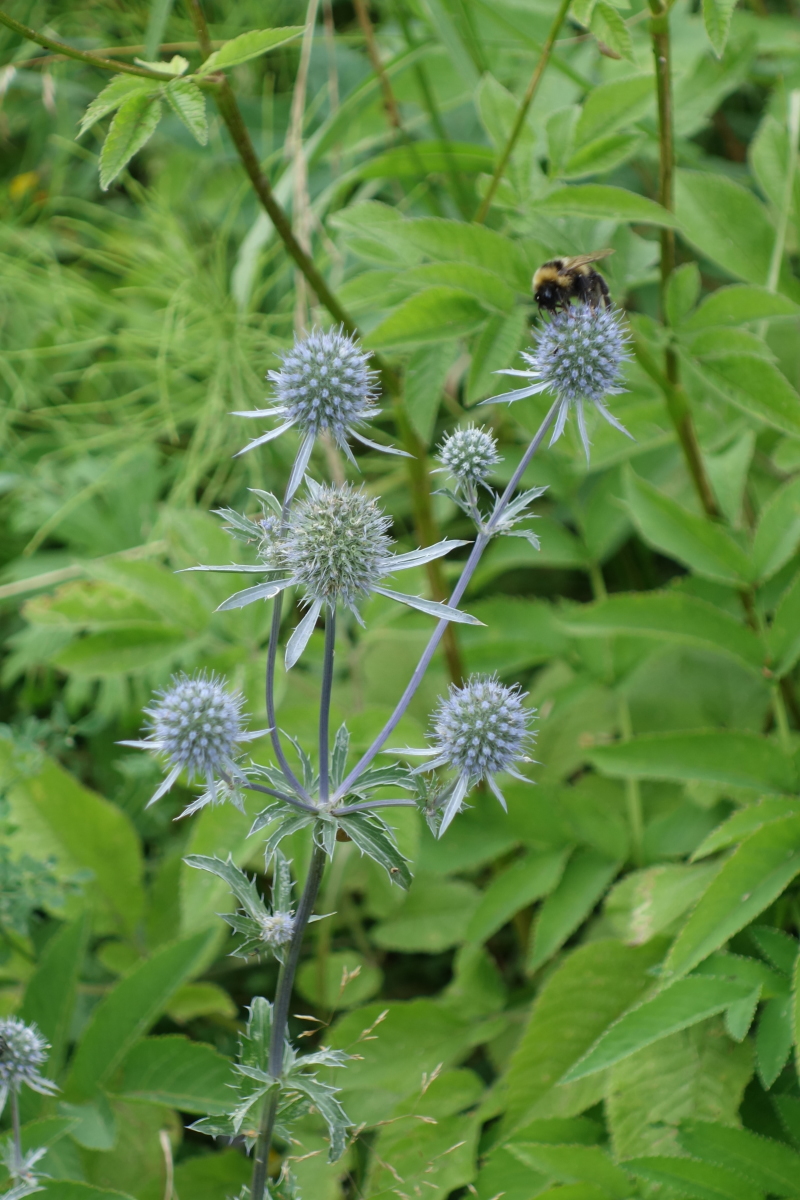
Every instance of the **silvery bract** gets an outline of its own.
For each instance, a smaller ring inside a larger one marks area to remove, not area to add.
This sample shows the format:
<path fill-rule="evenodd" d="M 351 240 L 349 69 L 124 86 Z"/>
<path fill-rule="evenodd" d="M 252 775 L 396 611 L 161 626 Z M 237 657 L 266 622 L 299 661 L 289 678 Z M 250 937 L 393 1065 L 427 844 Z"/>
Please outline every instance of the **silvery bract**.
<path fill-rule="evenodd" d="M 46 1061 L 50 1047 L 35 1025 L 26 1023 L 15 1017 L 0 1019 L 0 1113 L 10 1092 L 19 1092 L 23 1084 L 44 1095 L 53 1095 L 58 1089 L 53 1082 L 42 1076 L 41 1069 Z"/>
<path fill-rule="evenodd" d="M 149 719 L 149 736 L 144 740 L 125 741 L 120 744 L 154 751 L 166 760 L 169 772 L 148 803 L 152 805 L 172 787 L 182 772 L 187 772 L 190 782 L 199 777 L 206 782 L 207 792 L 185 811 L 191 812 L 209 802 L 218 802 L 219 798 L 236 800 L 235 781 L 244 777 L 236 762 L 239 752 L 238 743 L 253 740 L 268 731 L 245 731 L 241 694 L 228 692 L 219 676 L 203 672 L 192 676 L 182 674 L 174 677 L 169 688 L 157 693 L 157 699 L 145 712 Z"/>
<path fill-rule="evenodd" d="M 291 474 L 287 495 L 291 496 L 299 485 L 308 464 L 315 439 L 322 432 L 328 432 L 355 465 L 348 441 L 348 436 L 373 449 L 396 454 L 405 454 L 396 449 L 379 445 L 359 433 L 358 428 L 377 415 L 374 388 L 376 372 L 368 368 L 368 356 L 360 347 L 356 339 L 337 329 L 321 330 L 315 329 L 307 337 L 296 339 L 294 347 L 283 354 L 281 370 L 268 372 L 268 376 L 275 389 L 275 403 L 268 408 L 235 413 L 248 418 L 279 417 L 281 422 L 278 427 L 254 439 L 239 453 L 244 453 L 276 438 L 294 426 L 301 435 L 301 446 Z"/>
<path fill-rule="evenodd" d="M 616 310 L 596 309 L 586 305 L 576 305 L 556 314 L 535 333 L 536 347 L 533 352 L 521 352 L 528 366 L 526 370 L 507 369 L 498 373 L 525 377 L 533 382 L 525 386 L 493 397 L 483 403 L 512 402 L 547 390 L 560 401 L 550 442 L 551 446 L 562 434 L 571 408 L 575 409 L 580 435 L 588 461 L 590 453 L 584 406 L 587 402 L 593 404 L 602 417 L 615 428 L 630 437 L 629 433 L 604 405 L 605 396 L 623 393 L 621 368 L 630 357 L 621 316 Z"/>

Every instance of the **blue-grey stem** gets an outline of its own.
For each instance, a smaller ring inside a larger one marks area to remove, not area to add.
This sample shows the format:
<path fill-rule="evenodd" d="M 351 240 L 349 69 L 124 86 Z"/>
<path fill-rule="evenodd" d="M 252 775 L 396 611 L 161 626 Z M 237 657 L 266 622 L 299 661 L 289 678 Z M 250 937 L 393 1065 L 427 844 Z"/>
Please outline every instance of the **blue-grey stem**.
<path fill-rule="evenodd" d="M 14 1159 L 14 1172 L 21 1177 L 23 1165 L 23 1159 L 21 1137 L 21 1129 L 18 1096 L 17 1090 L 12 1083 L 11 1092 L 11 1104 L 13 1137 Z"/>
<path fill-rule="evenodd" d="M 417 801 L 410 799 L 392 799 L 388 800 L 377 800 L 361 802 L 333 810 L 336 816 L 345 816 L 355 812 L 364 811 L 381 808 L 388 808 L 417 807 Z"/>
<path fill-rule="evenodd" d="M 268 1064 L 268 1073 L 278 1080 L 282 1072 L 289 1006 L 305 930 L 312 914 L 326 862 L 326 855 L 315 839 L 305 885 L 295 918 L 292 938 L 285 961 L 281 968 L 273 1007 Z M 267 1178 L 269 1153 L 279 1102 L 279 1086 L 273 1092 L 265 1109 L 255 1151 L 250 1200 L 263 1200 Z"/>
<path fill-rule="evenodd" d="M 331 697 L 333 678 L 335 650 L 336 622 L 335 604 L 329 604 L 326 609 L 325 626 L 325 636 L 322 685 L 320 701 L 319 730 L 319 803 L 326 803 L 329 798 L 329 730 Z"/>
<path fill-rule="evenodd" d="M 532 458 L 541 445 L 561 403 L 558 398 L 550 408 L 540 427 L 527 449 L 495 508 L 486 526 L 486 531 L 478 534 L 468 559 L 448 603 L 454 608 L 462 597 L 488 543 Z M 369 748 L 337 790 L 333 801 L 342 799 L 380 751 L 406 711 L 425 674 L 442 637 L 447 624 L 443 618 L 437 625 L 404 692 L 390 717 Z"/>
<path fill-rule="evenodd" d="M 307 804 L 288 794 L 272 788 L 249 781 L 243 786 L 248 790 L 254 791 L 274 797 L 283 801 L 300 811 L 308 813 L 313 813 L 317 812 L 317 808 L 312 804 Z"/>

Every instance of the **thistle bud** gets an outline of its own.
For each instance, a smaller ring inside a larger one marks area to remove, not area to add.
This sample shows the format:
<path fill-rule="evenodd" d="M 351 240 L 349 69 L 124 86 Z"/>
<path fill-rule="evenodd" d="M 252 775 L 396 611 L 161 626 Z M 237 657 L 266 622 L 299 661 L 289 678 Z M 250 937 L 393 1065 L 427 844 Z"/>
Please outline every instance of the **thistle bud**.
<path fill-rule="evenodd" d="M 438 761 L 454 768 L 473 783 L 507 770 L 524 755 L 525 744 L 529 737 L 529 723 L 533 713 L 523 707 L 524 694 L 516 687 L 506 687 L 495 678 L 474 676 L 462 687 L 451 686 L 449 695 L 441 701 L 434 718 L 435 749 Z"/>
<path fill-rule="evenodd" d="M 458 429 L 443 439 L 438 451 L 438 458 L 443 465 L 460 484 L 482 484 L 488 476 L 492 467 L 502 460 L 497 453 L 497 444 L 493 436 L 485 429 L 470 425 L 465 428 Z"/>
<path fill-rule="evenodd" d="M 23 1084 L 42 1094 L 51 1094 L 57 1091 L 56 1085 L 40 1075 L 40 1069 L 46 1061 L 50 1047 L 35 1025 L 26 1023 L 14 1016 L 0 1020 L 0 1098 L 4 1098 L 9 1091 L 18 1092 Z"/>

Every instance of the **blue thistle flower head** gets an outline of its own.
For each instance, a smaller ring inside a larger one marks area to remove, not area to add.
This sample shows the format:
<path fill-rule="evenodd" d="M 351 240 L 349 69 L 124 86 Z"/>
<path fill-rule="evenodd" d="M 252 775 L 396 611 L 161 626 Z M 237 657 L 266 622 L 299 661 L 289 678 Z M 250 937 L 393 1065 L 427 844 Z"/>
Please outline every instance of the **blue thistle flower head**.
<path fill-rule="evenodd" d="M 629 339 L 622 323 L 622 314 L 616 309 L 597 308 L 584 304 L 576 304 L 552 316 L 534 335 L 536 344 L 533 352 L 523 351 L 522 356 L 528 366 L 523 370 L 507 370 L 499 373 L 525 377 L 533 382 L 518 389 L 493 397 L 484 403 L 503 401 L 512 402 L 547 390 L 559 401 L 550 445 L 562 435 L 571 408 L 575 410 L 579 431 L 588 461 L 590 448 L 585 419 L 585 404 L 590 403 L 608 423 L 630 438 L 629 433 L 605 406 L 605 397 L 626 391 L 622 384 L 624 364 L 631 358 L 628 348 Z"/>
<path fill-rule="evenodd" d="M 343 446 L 350 426 L 370 419 L 376 414 L 374 387 L 376 373 L 368 368 L 368 356 L 360 347 L 356 339 L 336 329 L 323 330 L 315 329 L 305 338 L 296 340 L 294 347 L 283 355 L 283 365 L 279 371 L 269 371 L 269 377 L 274 385 L 277 403 L 276 411 L 283 410 L 287 421 L 296 425 L 301 432 L 317 434 L 327 430 Z"/>
<path fill-rule="evenodd" d="M 478 428 L 471 424 L 464 428 L 458 429 L 444 438 L 438 449 L 438 459 L 459 484 L 483 484 L 492 469 L 501 459 L 497 452 L 497 443 L 492 434 L 483 427 Z"/>
<path fill-rule="evenodd" d="M 0 1019 L 0 1113 L 10 1091 L 18 1092 L 24 1084 L 45 1095 L 54 1093 L 58 1090 L 55 1084 L 41 1075 L 40 1070 L 47 1059 L 50 1046 L 34 1024 L 28 1024 L 15 1017 Z"/>

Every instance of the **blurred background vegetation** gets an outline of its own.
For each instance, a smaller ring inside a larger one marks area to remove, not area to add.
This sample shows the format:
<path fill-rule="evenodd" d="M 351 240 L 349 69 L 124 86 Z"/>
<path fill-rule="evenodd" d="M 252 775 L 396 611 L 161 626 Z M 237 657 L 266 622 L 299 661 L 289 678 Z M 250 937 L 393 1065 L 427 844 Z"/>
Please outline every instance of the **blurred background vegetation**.
<path fill-rule="evenodd" d="M 313 23 L 313 35 L 232 70 L 231 80 L 264 170 L 343 304 L 406 379 L 400 428 L 388 402 L 376 436 L 426 451 L 497 386 L 492 372 L 513 364 L 529 336 L 531 271 L 554 253 L 614 247 L 606 272 L 614 300 L 631 312 L 639 350 L 614 411 L 638 440 L 596 427 L 590 469 L 572 432 L 535 462 L 525 480 L 548 488 L 537 523 L 541 552 L 517 540 L 493 544 L 472 584 L 468 605 L 487 628 L 459 630 L 455 657 L 435 663 L 398 736 L 417 746 L 435 699 L 458 665 L 523 683 L 541 714 L 536 789 L 511 786 L 508 818 L 483 794 L 438 844 L 414 812 L 394 819 L 417 876 L 408 897 L 344 844 L 324 882 L 321 910 L 337 916 L 313 926 L 295 1007 L 331 1027 L 324 1038 L 347 1047 L 387 1009 L 390 1015 L 346 1075 L 344 1104 L 354 1121 L 372 1126 L 337 1167 L 325 1165 L 320 1131 L 310 1119 L 295 1171 L 312 1200 L 416 1194 L 525 1200 L 577 1177 L 496 1134 L 539 1120 L 528 1140 L 610 1147 L 617 1158 L 670 1151 L 681 1118 L 739 1122 L 788 1146 L 800 1128 L 800 1096 L 792 1067 L 758 1071 L 749 1041 L 721 1043 L 721 1018 L 696 1025 L 627 1075 L 593 1077 L 554 1097 L 555 1077 L 518 1042 L 541 986 L 577 960 L 552 1005 L 579 1021 L 602 938 L 607 980 L 641 978 L 708 882 L 710 867 L 687 860 L 735 806 L 779 788 L 714 772 L 592 765 L 593 750 L 621 735 L 733 729 L 773 746 L 774 690 L 763 673 L 703 638 L 624 637 L 569 622 L 579 607 L 614 593 L 670 588 L 742 620 L 736 581 L 693 560 L 636 516 L 647 480 L 689 513 L 701 513 L 652 360 L 661 356 L 658 227 L 645 203 L 658 198 L 659 142 L 646 4 L 574 2 L 484 228 L 469 226 L 557 10 L 550 0 L 375 0 L 365 21 L 347 0 L 214 3 L 206 11 L 215 42 L 261 27 Z M 275 970 L 228 957 L 223 891 L 181 865 L 184 853 L 227 853 L 256 873 L 265 867 L 247 817 L 225 806 L 176 823 L 186 791 L 145 810 L 158 767 L 117 744 L 139 730 L 143 703 L 177 668 L 215 667 L 245 691 L 255 728 L 265 725 L 262 679 L 269 607 L 214 615 L 229 583 L 175 570 L 233 557 L 213 508 L 252 508 L 247 488 L 281 489 L 295 446 L 291 436 L 235 459 L 251 428 L 228 413 L 262 404 L 266 373 L 297 330 L 327 323 L 264 216 L 212 104 L 209 145 L 201 148 L 172 113 L 106 194 L 97 185 L 101 124 L 76 141 L 77 121 L 106 80 L 93 69 L 34 49 L 0 30 L 0 268 L 2 764 L 0 886 L 0 1011 L 34 1015 L 62 960 L 76 998 L 56 1054 L 79 1041 L 99 1000 L 176 944 L 180 959 L 139 1031 L 209 1046 L 206 1079 L 232 1054 L 250 998 L 274 992 Z M 722 56 L 709 45 L 696 4 L 680 0 L 671 9 L 681 274 L 669 310 L 718 511 L 738 545 L 800 468 L 798 216 L 800 180 L 788 181 L 787 94 L 800 85 L 800 25 L 795 0 L 755 0 L 736 9 Z M 244 1155 L 181 1128 L 220 1097 L 159 1097 L 142 1055 L 97 1069 L 101 1092 L 68 1088 L 50 1135 L 49 1173 L 146 1200 L 163 1196 L 170 1154 L 180 1200 L 232 1196 L 249 1175 Z M 367 610 L 368 631 L 342 634 L 334 705 L 358 749 L 368 744 L 397 697 L 431 623 L 376 599 Z M 182 4 L 15 0 L 7 9 L 24 23 L 82 48 L 136 56 L 157 45 L 197 63 L 193 27 Z M 439 532 L 469 537 L 464 520 L 444 496 L 423 497 L 403 462 L 364 452 L 358 459 L 368 491 L 382 496 L 404 548 Z M 773 306 L 703 321 L 695 302 L 731 284 L 766 285 L 780 213 L 787 217 L 784 267 Z M 281 683 L 281 725 L 313 746 L 321 645 Z M 495 482 L 508 478 L 544 408 L 538 397 L 507 410 L 481 409 L 506 455 Z M 790 532 L 755 594 L 764 621 L 797 576 L 800 534 Z M 677 1109 L 647 1087 L 679 1058 L 685 1077 Z M 789 887 L 760 920 L 796 934 L 797 900 Z M 596 1162 L 574 1200 L 629 1193 L 600 1189 Z M 345 466 L 332 449 L 316 465 L 340 478 Z M 300 873 L 308 850 L 300 840 L 289 851 Z M 632 787 L 644 828 L 630 825 Z"/>

